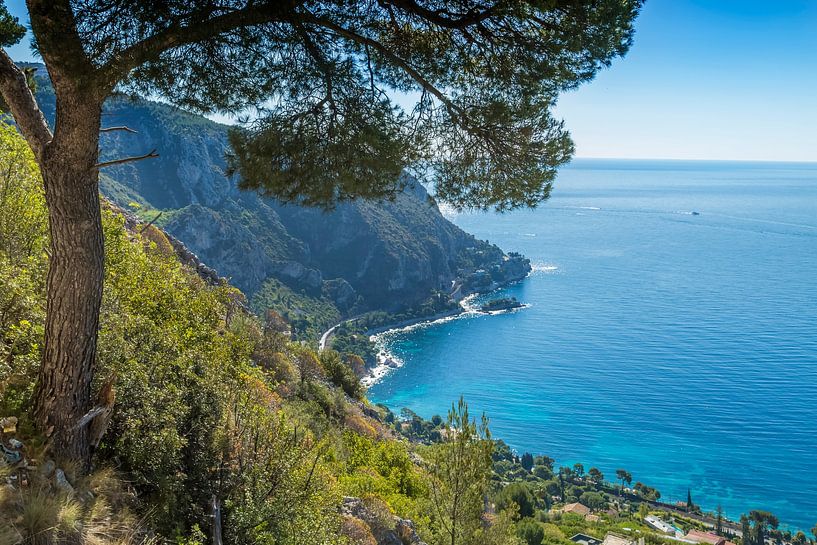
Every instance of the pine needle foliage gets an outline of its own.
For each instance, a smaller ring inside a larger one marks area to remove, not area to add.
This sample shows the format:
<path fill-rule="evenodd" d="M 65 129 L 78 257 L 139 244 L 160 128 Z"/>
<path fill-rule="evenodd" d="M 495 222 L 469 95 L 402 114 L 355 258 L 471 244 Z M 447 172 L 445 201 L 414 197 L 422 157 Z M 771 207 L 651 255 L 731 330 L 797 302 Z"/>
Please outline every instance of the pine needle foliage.
<path fill-rule="evenodd" d="M 461 397 L 459 402 L 450 409 L 443 443 L 430 448 L 427 453 L 428 458 L 427 469 L 430 476 L 430 514 L 434 543 L 438 545 L 476 545 L 483 542 L 483 518 L 484 504 L 491 472 L 494 445 L 491 439 L 487 417 L 483 415 L 480 423 L 470 417 L 467 404 Z"/>
<path fill-rule="evenodd" d="M 438 197 L 459 207 L 508 209 L 534 205 L 548 197 L 557 168 L 569 160 L 574 148 L 564 124 L 551 113 L 560 92 L 577 87 L 628 50 L 641 0 L 362 0 L 350 1 L 284 0 L 227 0 L 220 2 L 71 0 L 78 37 L 97 77 L 123 91 L 161 97 L 188 110 L 247 114 L 248 123 L 232 132 L 231 172 L 240 174 L 243 185 L 285 200 L 328 206 L 342 199 L 391 197 L 401 188 L 399 175 L 405 168 L 423 172 L 435 183 Z"/>

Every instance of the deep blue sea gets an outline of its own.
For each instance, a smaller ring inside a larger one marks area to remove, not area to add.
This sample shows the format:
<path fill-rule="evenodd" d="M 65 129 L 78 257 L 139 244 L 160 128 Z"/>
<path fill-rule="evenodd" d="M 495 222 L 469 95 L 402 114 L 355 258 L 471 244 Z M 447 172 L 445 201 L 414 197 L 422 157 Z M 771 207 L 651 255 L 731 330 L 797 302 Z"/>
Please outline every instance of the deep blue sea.
<path fill-rule="evenodd" d="M 560 172 L 551 199 L 539 208 L 500 215 L 492 213 L 460 214 L 451 218 L 467 232 L 529 257 L 536 270 L 524 281 L 491 296 L 513 295 L 530 307 L 498 315 L 473 315 L 384 335 L 383 342 L 404 364 L 370 389 L 369 398 L 398 410 L 406 406 L 427 418 L 445 412 L 462 393 L 472 409 L 488 413 L 493 433 L 518 451 L 548 454 L 562 464 L 597 466 L 610 478 L 617 467 L 631 471 L 634 480 L 659 488 L 665 500 L 685 500 L 688 487 L 695 502 L 712 511 L 719 502 L 731 518 L 755 508 L 775 512 L 784 524 L 809 530 L 817 521 L 817 164 L 578 160 Z"/>

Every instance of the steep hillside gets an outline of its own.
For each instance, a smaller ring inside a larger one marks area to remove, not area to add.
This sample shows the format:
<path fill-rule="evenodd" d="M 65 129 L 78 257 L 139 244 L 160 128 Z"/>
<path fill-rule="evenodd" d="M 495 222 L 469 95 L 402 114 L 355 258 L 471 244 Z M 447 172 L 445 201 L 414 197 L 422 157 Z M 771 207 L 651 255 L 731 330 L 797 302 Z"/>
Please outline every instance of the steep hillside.
<path fill-rule="evenodd" d="M 427 478 L 403 444 L 390 440 L 394 433 L 377 420 L 378 413 L 363 403 L 363 392 L 352 371 L 336 352 L 316 353 L 270 329 L 236 304 L 242 294 L 230 285 L 203 281 L 200 271 L 182 264 L 162 231 L 133 221 L 106 206 L 102 212 L 106 244 L 105 288 L 99 328 L 99 350 L 94 387 L 112 408 L 103 427 L 92 474 L 87 476 L 53 458 L 46 438 L 33 431 L 30 410 L 43 345 L 48 232 L 43 186 L 30 149 L 12 127 L 0 122 L 0 421 L 0 543 L 9 545 L 70 543 L 103 545 L 200 544 L 212 542 L 203 531 L 228 544 L 306 544 L 349 545 L 351 532 L 391 536 L 408 523 L 401 518 L 419 513 Z M 372 479 L 397 516 L 364 522 L 365 510 L 343 512 L 344 500 Z M 213 505 L 218 505 L 219 531 L 214 529 Z M 400 489 L 393 482 L 417 484 Z"/>
<path fill-rule="evenodd" d="M 493 280 L 508 281 L 524 276 L 530 270 L 524 260 L 506 267 L 507 256 L 496 247 L 473 237 L 446 220 L 421 184 L 409 179 L 406 189 L 391 202 L 345 202 L 332 211 L 288 205 L 237 189 L 236 181 L 224 176 L 227 127 L 167 105 L 119 95 L 109 100 L 103 117 L 105 126 L 127 126 L 137 132 L 116 131 L 103 133 L 100 145 L 103 159 L 140 155 L 155 149 L 160 157 L 106 169 L 101 190 L 110 200 L 158 223 L 248 295 L 254 308 L 262 313 L 269 301 L 277 301 L 276 310 L 294 322 L 309 308 L 322 307 L 324 312 L 312 313 L 310 336 L 336 318 L 373 310 L 397 311 L 417 306 L 439 291 L 448 296 L 457 281 L 479 269 L 503 270 Z M 53 119 L 54 97 L 44 71 L 40 69 L 38 98 L 47 117 Z M 293 293 L 290 297 L 279 294 L 282 285 Z"/>
<path fill-rule="evenodd" d="M 52 456 L 47 439 L 34 430 L 31 412 L 44 338 L 46 273 L 49 265 L 47 216 L 42 181 L 30 149 L 12 127 L 0 122 L 0 525 L 0 544 L 149 545 L 223 543 L 227 545 L 450 545 L 453 520 L 458 522 L 462 545 L 576 545 L 569 536 L 585 533 L 585 542 L 664 545 L 677 545 L 677 538 L 651 531 L 657 516 L 686 532 L 685 542 L 716 543 L 810 545 L 804 533 L 768 529 L 764 520 L 778 520 L 764 511 L 752 511 L 754 522 L 740 525 L 702 511 L 698 505 L 661 503 L 659 491 L 640 482 L 627 489 L 631 474 L 619 468 L 620 484 L 606 481 L 599 468 L 581 465 L 555 467 L 552 457 L 516 453 L 469 418 L 467 405 L 461 400 L 448 414 L 425 420 L 405 408 L 399 416 L 369 403 L 355 373 L 360 358 L 332 350 L 314 351 L 246 312 L 240 291 L 219 281 L 157 229 L 106 206 L 102 212 L 107 254 L 94 387 L 97 399 L 109 408 L 100 426 L 92 473 L 86 476 Z M 279 296 L 295 297 L 281 287 Z"/>

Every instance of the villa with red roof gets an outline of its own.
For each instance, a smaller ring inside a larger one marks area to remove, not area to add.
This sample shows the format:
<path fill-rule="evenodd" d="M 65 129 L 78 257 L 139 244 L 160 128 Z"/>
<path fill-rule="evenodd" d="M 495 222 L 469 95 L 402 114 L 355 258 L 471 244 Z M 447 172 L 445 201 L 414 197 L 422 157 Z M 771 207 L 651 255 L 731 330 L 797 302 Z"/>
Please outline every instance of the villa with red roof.
<path fill-rule="evenodd" d="M 711 545 L 736 545 L 725 538 L 712 533 L 692 529 L 684 537 L 684 539 L 695 543 L 703 543 Z"/>

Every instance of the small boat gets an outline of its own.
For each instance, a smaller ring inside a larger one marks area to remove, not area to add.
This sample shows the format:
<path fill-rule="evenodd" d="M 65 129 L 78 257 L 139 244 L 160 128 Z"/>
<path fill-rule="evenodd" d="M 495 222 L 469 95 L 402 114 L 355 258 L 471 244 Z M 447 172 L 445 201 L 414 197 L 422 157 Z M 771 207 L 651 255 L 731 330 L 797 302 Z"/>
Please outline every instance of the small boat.
<path fill-rule="evenodd" d="M 693 211 L 692 210 L 691 215 L 695 216 L 699 216 L 701 214 L 697 211 Z"/>

